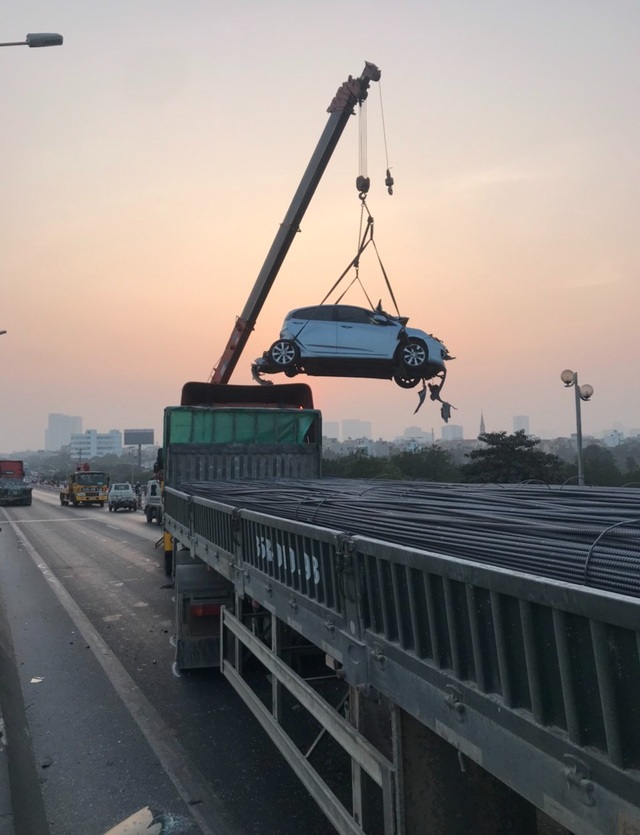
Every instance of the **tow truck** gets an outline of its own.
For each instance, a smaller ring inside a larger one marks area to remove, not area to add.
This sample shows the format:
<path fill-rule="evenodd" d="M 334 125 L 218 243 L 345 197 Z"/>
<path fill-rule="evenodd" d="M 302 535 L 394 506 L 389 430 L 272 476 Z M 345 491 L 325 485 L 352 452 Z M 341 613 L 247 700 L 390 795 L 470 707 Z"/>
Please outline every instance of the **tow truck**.
<path fill-rule="evenodd" d="M 77 470 L 69 475 L 60 489 L 59 497 L 61 505 L 66 506 L 70 505 L 74 507 L 81 505 L 98 505 L 103 508 L 108 497 L 109 476 L 103 471 L 92 471 L 88 463 L 78 465 Z"/>

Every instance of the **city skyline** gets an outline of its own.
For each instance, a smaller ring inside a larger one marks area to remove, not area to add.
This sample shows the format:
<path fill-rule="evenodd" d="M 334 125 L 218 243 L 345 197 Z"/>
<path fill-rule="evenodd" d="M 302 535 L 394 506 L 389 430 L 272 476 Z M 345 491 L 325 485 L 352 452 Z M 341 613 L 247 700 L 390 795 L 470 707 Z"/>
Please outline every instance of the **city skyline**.
<path fill-rule="evenodd" d="M 569 0 L 559 6 L 491 0 L 484 4 L 405 1 L 399 14 L 381 0 L 372 0 L 365 12 L 352 0 L 329 0 L 323 5 L 239 1 L 227 7 L 196 0 L 188 4 L 110 3 L 35 0 L 9 7 L 2 18 L 7 41 L 34 29 L 64 34 L 59 49 L 3 49 L 4 76 L 20 81 L 0 87 L 4 126 L 0 139 L 4 170 L 0 233 L 3 268 L 0 350 L 4 407 L 0 413 L 0 448 L 38 449 L 48 413 L 82 414 L 86 427 L 150 426 L 160 438 L 164 407 L 178 404 L 184 382 L 207 379 L 233 329 L 327 121 L 326 109 L 341 84 L 371 60 L 383 71 L 368 100 L 368 207 L 375 220 L 375 243 L 394 293 L 392 298 L 371 247 L 360 259 L 357 282 L 351 272 L 345 303 L 378 303 L 394 313 L 393 298 L 411 325 L 439 336 L 453 355 L 442 397 L 453 406 L 450 423 L 474 434 L 483 411 L 488 431 L 511 431 L 513 415 L 528 415 L 532 433 L 545 437 L 570 436 L 575 430 L 574 394 L 559 379 L 564 368 L 572 369 L 596 391 L 582 411 L 583 433 L 594 436 L 617 422 L 631 428 L 640 424 L 640 389 L 633 382 L 640 359 L 635 330 L 640 291 L 635 272 L 640 246 L 634 223 L 640 201 L 637 149 L 640 143 L 640 116 L 633 105 L 640 61 L 640 6 Z M 252 384 L 250 365 L 275 341 L 287 310 L 321 301 L 355 255 L 361 208 L 357 193 L 359 132 L 357 115 L 348 122 L 231 381 Z M 397 437 L 412 422 L 439 437 L 443 426 L 439 405 L 428 398 L 416 414 L 419 389 L 403 390 L 388 380 L 299 377 L 312 386 L 316 405 L 328 422 L 358 414 L 379 437 Z M 384 183 L 387 167 L 396 181 L 390 197 Z M 335 19 L 359 21 L 356 26 L 335 27 Z"/>
<path fill-rule="evenodd" d="M 376 434 L 375 427 L 368 421 L 363 421 L 357 418 L 347 418 L 331 421 L 323 420 L 323 437 L 336 439 L 339 443 L 363 438 L 393 442 L 408 437 L 416 437 L 420 432 L 424 438 L 431 437 L 431 442 L 458 440 L 470 441 L 476 439 L 481 432 L 481 414 L 478 419 L 477 430 L 469 429 L 459 424 L 444 424 L 439 431 L 408 424 L 395 434 L 391 435 Z M 640 428 L 631 427 L 615 422 L 612 426 L 598 430 L 583 433 L 586 440 L 591 438 L 602 441 L 614 443 L 633 437 L 640 437 Z M 124 437 L 125 428 L 112 429 L 91 428 L 71 435 L 92 435 L 107 436 L 115 432 Z M 0 444 L 0 454 L 12 454 L 20 452 L 57 452 L 43 447 L 3 448 Z M 485 427 L 485 432 L 504 432 L 508 434 L 518 431 L 516 427 L 517 421 L 529 416 L 515 415 L 511 419 L 512 426 L 500 428 Z M 540 434 L 534 431 L 526 433 L 543 440 L 552 440 L 556 438 L 575 438 L 576 428 L 575 424 L 571 431 L 564 435 Z M 344 424 L 353 427 L 370 427 L 370 432 L 363 434 L 353 434 L 345 435 Z M 48 417 L 65 418 L 82 423 L 82 417 L 72 417 L 62 414 L 52 414 Z M 162 432 L 156 433 L 155 445 L 161 444 Z M 333 435 L 335 427 L 340 430 Z M 70 438 L 68 446 L 74 439 Z M 123 447 L 128 446 L 122 442 Z"/>

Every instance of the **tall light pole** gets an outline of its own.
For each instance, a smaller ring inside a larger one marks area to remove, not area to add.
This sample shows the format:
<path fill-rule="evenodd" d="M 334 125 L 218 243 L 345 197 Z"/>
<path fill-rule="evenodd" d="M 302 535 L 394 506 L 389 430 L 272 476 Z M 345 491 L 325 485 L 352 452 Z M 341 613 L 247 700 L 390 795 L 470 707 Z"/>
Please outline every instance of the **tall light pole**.
<path fill-rule="evenodd" d="M 32 33 L 27 35 L 24 41 L 0 43 L 0 47 L 25 45 L 31 47 L 41 47 L 58 46 L 63 44 L 63 36 L 57 33 Z"/>
<path fill-rule="evenodd" d="M 580 386 L 578 380 L 578 373 L 566 368 L 561 374 L 561 380 L 567 388 L 574 386 L 575 390 L 576 418 L 576 431 L 578 459 L 578 482 L 579 486 L 584 486 L 584 480 L 582 451 L 581 401 L 586 401 L 590 400 L 594 392 L 593 386 L 587 384 Z"/>

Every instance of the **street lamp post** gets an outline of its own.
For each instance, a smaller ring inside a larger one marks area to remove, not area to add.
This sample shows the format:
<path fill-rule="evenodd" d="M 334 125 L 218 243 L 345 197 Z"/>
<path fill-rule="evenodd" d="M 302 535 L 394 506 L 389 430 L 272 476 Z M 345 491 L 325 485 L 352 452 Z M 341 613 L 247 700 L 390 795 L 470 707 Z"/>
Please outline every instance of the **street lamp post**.
<path fill-rule="evenodd" d="M 58 46 L 63 44 L 63 36 L 57 33 L 32 33 L 26 35 L 25 41 L 0 43 L 0 47 L 26 45 L 32 48 L 36 47 L 41 47 Z"/>
<path fill-rule="evenodd" d="M 584 480 L 582 451 L 581 401 L 589 401 L 594 393 L 594 389 L 591 385 L 587 384 L 580 386 L 578 380 L 578 373 L 566 368 L 561 374 L 561 380 L 567 388 L 574 386 L 575 390 L 576 418 L 576 429 L 578 469 L 578 482 L 579 486 L 584 486 Z"/>

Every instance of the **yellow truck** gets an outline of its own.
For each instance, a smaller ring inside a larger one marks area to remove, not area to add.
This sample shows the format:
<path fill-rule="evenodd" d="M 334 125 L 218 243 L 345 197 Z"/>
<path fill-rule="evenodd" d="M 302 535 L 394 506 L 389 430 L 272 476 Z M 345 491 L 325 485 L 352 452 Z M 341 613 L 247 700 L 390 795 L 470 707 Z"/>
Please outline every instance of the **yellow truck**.
<path fill-rule="evenodd" d="M 104 472 L 90 470 L 87 464 L 78 468 L 76 472 L 70 474 L 60 490 L 60 503 L 64 506 L 72 505 L 73 506 L 98 504 L 101 508 L 105 505 L 108 495 L 109 476 Z"/>

